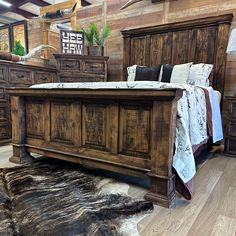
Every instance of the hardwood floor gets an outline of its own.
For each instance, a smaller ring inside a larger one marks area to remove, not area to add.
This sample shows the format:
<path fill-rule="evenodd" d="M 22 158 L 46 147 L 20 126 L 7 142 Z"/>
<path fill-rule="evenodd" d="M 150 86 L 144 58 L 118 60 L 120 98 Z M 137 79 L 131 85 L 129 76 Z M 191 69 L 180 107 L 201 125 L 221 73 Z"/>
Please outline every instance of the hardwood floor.
<path fill-rule="evenodd" d="M 141 236 L 190 236 L 236 236 L 236 158 L 229 157 L 222 154 L 219 148 L 208 155 L 208 159 L 200 166 L 194 179 L 194 195 L 192 201 L 187 201 L 179 197 L 176 202 L 176 206 L 170 210 L 162 207 L 156 206 L 153 212 L 142 220 L 138 225 L 139 232 Z M 11 155 L 11 146 L 0 147 L 0 167 L 14 166 L 7 160 Z M 145 194 L 146 190 L 136 186 L 131 186 L 129 192 L 130 195 L 134 197 L 141 197 Z"/>

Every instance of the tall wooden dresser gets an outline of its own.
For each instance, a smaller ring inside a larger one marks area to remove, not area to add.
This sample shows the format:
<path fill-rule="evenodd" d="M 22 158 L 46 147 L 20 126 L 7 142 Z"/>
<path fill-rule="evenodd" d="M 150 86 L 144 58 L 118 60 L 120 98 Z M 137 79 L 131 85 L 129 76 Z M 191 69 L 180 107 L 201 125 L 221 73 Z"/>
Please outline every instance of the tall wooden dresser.
<path fill-rule="evenodd" d="M 225 146 L 224 151 L 225 153 L 236 157 L 236 96 L 227 96 L 226 99 L 228 108 L 227 113 L 226 127 L 225 132 Z"/>
<path fill-rule="evenodd" d="M 18 63 L 9 62 L 0 60 L 0 144 L 5 143 L 10 141 L 11 137 L 11 127 L 10 110 L 10 106 L 9 97 L 6 93 L 5 89 L 8 87 L 27 87 L 35 83 L 58 82 L 57 74 L 57 70 L 54 68 L 47 68 L 47 67 L 31 65 Z"/>
<path fill-rule="evenodd" d="M 97 56 L 82 55 L 70 54 L 54 54 L 55 57 L 57 61 L 57 64 L 58 74 L 60 82 L 94 82 L 107 81 L 107 62 L 109 57 Z"/>

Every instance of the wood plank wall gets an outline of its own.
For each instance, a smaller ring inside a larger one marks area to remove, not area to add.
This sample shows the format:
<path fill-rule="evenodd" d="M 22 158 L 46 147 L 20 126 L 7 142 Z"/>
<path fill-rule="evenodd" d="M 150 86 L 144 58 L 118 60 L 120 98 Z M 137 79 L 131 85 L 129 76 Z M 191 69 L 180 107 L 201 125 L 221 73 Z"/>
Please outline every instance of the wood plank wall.
<path fill-rule="evenodd" d="M 108 80 L 111 81 L 122 80 L 123 40 L 120 31 L 124 29 L 135 28 L 146 26 L 177 22 L 209 16 L 231 13 L 235 13 L 235 18 L 232 25 L 232 28 L 236 27 L 236 0 L 162 0 L 157 3 L 151 3 L 151 0 L 144 0 L 133 5 L 123 10 L 119 9 L 129 0 L 89 0 L 93 5 L 78 10 L 77 14 L 78 20 L 78 27 L 86 27 L 89 22 L 95 22 L 101 25 L 106 23 L 112 27 L 112 33 L 107 41 L 105 47 L 105 55 L 110 57 L 108 68 Z M 227 58 L 226 79 L 225 88 L 225 95 L 232 95 L 234 86 L 236 86 L 236 55 L 228 55 Z M 40 34 L 38 26 L 33 25 L 32 27 L 29 27 L 29 48 L 31 48 L 39 43 L 36 37 Z M 59 38 L 50 40 L 53 42 L 53 46 L 56 46 L 56 42 Z M 55 33 L 51 33 L 52 37 L 55 37 Z"/>

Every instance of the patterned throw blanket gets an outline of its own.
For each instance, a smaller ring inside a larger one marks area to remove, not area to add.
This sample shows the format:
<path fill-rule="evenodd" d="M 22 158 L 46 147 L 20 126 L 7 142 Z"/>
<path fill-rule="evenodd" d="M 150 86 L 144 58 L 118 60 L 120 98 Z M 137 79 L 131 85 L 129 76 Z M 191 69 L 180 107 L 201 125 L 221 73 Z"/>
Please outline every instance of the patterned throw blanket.
<path fill-rule="evenodd" d="M 178 102 L 178 109 L 176 133 L 175 146 L 175 153 L 173 159 L 173 166 L 181 179 L 185 183 L 192 179 L 196 172 L 195 162 L 192 147 L 195 145 L 199 145 L 206 142 L 208 137 L 207 130 L 207 112 L 206 107 L 205 92 L 209 92 L 211 110 L 218 114 L 217 116 L 210 116 L 213 120 L 210 122 L 214 124 L 213 131 L 213 137 L 217 137 L 213 140 L 216 141 L 223 139 L 222 125 L 221 120 L 219 103 L 216 98 L 213 90 L 210 86 L 205 90 L 199 87 L 195 86 L 179 84 L 174 84 L 151 81 L 135 81 L 133 82 L 96 82 L 74 83 L 53 83 L 34 85 L 30 88 L 45 88 L 49 89 L 56 88 L 74 88 L 99 89 L 108 88 L 115 89 L 113 88 L 132 89 L 152 89 L 159 90 L 167 88 L 180 88 L 185 90 L 182 97 Z"/>
<path fill-rule="evenodd" d="M 13 236 L 57 236 L 70 236 L 75 235 L 88 236 L 137 236 L 137 222 L 144 217 L 144 214 L 153 209 L 152 203 L 141 200 L 133 199 L 118 192 L 122 189 L 122 185 L 110 179 L 97 176 L 83 169 L 79 165 L 52 159 L 41 159 L 27 165 L 5 169 L 0 169 L 0 235 Z M 113 193 L 108 194 L 110 188 Z"/>

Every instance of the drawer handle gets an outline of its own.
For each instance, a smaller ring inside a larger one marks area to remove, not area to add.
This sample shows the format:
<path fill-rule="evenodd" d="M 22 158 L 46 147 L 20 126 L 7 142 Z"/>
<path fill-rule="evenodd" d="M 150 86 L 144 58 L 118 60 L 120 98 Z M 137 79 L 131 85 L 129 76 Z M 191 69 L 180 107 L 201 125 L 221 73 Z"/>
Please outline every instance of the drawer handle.
<path fill-rule="evenodd" d="M 74 67 L 74 65 L 68 64 L 66 64 L 67 69 L 68 68 L 70 68 Z"/>
<path fill-rule="evenodd" d="M 100 68 L 102 67 L 99 65 L 91 65 L 90 67 L 95 69 Z"/>
<path fill-rule="evenodd" d="M 41 77 L 40 80 L 47 80 L 47 77 Z"/>
<path fill-rule="evenodd" d="M 22 75 L 17 75 L 17 79 L 18 77 L 20 79 L 25 77 L 25 76 L 21 74 Z"/>

